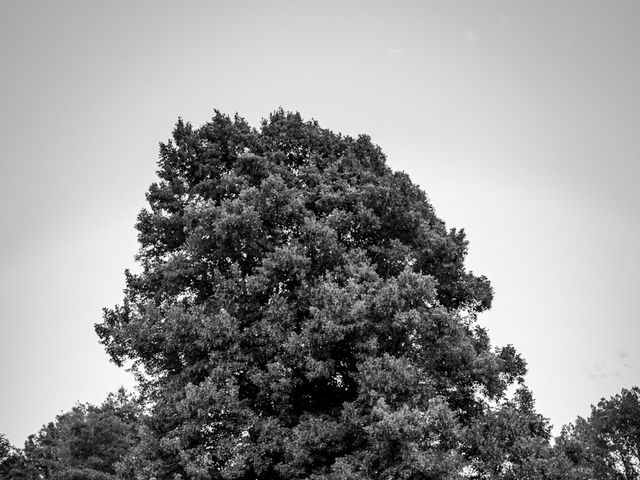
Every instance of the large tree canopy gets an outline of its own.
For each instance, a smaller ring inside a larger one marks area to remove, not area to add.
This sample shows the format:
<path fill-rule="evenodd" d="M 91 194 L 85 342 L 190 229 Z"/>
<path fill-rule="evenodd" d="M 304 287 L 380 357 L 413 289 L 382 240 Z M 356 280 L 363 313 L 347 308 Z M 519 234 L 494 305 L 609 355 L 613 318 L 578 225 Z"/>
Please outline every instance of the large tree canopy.
<path fill-rule="evenodd" d="M 127 273 L 124 303 L 106 311 L 96 331 L 115 363 L 133 362 L 152 410 L 139 441 L 119 470 L 122 477 L 167 479 L 328 479 L 493 477 L 516 463 L 507 441 L 490 453 L 501 466 L 487 470 L 480 466 L 488 451 L 481 446 L 478 437 L 499 430 L 504 416 L 532 416 L 531 412 L 506 405 L 501 413 L 490 413 L 509 385 L 522 379 L 526 365 L 511 346 L 493 350 L 485 331 L 475 323 L 476 315 L 491 306 L 492 291 L 488 280 L 464 269 L 467 244 L 463 230 L 449 229 L 435 214 L 424 192 L 404 174 L 390 170 L 381 151 L 366 135 L 355 139 L 332 132 L 279 109 L 254 130 L 240 117 L 231 118 L 217 112 L 211 121 L 197 129 L 180 119 L 169 142 L 160 146 L 159 179 L 147 192 L 149 207 L 138 216 L 140 274 Z M 535 416 L 527 437 L 548 439 L 548 426 Z"/>

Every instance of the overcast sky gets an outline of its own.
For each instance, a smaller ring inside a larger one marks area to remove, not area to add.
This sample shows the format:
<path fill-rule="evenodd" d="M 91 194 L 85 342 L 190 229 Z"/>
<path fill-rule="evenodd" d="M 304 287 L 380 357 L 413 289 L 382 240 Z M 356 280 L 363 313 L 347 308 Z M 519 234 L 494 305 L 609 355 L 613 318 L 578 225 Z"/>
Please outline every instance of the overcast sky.
<path fill-rule="evenodd" d="M 254 125 L 279 106 L 318 120 L 322 126 L 351 136 L 366 132 L 383 149 L 393 170 L 405 170 L 425 191 L 449 227 L 465 227 L 470 241 L 469 268 L 491 279 L 495 292 L 494 308 L 480 318 L 496 346 L 513 343 L 529 363 L 528 381 L 540 410 L 556 427 L 588 414 L 590 404 L 640 382 L 638 289 L 640 206 L 640 3 L 629 1 L 410 1 L 290 2 L 30 1 L 0 1 L 0 247 L 0 430 L 16 445 L 78 401 L 100 403 L 111 390 L 134 384 L 129 375 L 110 364 L 92 329 L 103 309 L 121 302 L 125 268 L 131 268 L 137 247 L 134 223 L 155 172 L 159 141 L 167 140 L 178 115 L 198 126 L 210 118 L 215 108 L 231 115 L 237 112 Z"/>

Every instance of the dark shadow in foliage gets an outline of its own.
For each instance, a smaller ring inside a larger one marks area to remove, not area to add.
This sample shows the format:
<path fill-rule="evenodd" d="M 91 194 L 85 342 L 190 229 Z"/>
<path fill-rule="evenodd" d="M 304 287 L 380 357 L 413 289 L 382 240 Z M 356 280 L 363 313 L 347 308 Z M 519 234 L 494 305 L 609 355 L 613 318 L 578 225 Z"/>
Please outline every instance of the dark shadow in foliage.
<path fill-rule="evenodd" d="M 52 475 L 51 480 L 118 480 L 118 478 L 105 472 L 95 470 L 88 468 L 72 468 L 60 471 Z"/>

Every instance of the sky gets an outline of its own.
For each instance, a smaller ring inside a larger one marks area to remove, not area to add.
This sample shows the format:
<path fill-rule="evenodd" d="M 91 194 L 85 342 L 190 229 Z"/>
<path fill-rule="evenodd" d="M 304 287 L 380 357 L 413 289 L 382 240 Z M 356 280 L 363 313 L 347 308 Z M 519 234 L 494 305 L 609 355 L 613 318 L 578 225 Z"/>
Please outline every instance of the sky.
<path fill-rule="evenodd" d="M 467 266 L 490 279 L 496 294 L 492 310 L 479 317 L 497 347 L 512 343 L 528 362 L 527 382 L 541 412 L 555 428 L 589 414 L 591 404 L 640 383 L 638 288 L 640 206 L 640 3 L 568 0 L 554 2 L 496 1 L 224 1 L 0 1 L 0 390 L 0 431 L 15 445 L 78 402 L 100 403 L 110 391 L 135 385 L 129 373 L 111 364 L 93 329 L 103 310 L 122 302 L 125 268 L 135 268 L 135 217 L 145 205 L 145 191 L 154 180 L 159 142 L 168 139 L 178 116 L 198 126 L 210 119 L 215 109 L 231 115 L 237 112 L 255 126 L 279 106 L 317 120 L 321 126 L 348 135 L 367 134 L 384 150 L 391 168 L 407 172 L 426 192 L 437 213 L 450 227 L 465 228 L 470 243 Z"/>

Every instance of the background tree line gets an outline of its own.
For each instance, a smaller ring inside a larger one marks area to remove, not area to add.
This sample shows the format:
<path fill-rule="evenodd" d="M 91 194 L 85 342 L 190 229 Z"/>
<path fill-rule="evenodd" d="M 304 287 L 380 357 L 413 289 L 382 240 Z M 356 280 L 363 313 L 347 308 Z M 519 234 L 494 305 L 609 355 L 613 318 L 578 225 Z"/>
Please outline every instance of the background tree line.
<path fill-rule="evenodd" d="M 629 480 L 640 478 L 640 389 L 634 387 L 592 406 L 591 415 L 564 427 L 552 446 L 547 421 L 533 412 L 531 395 L 526 391 L 520 392 L 513 401 L 507 401 L 466 433 L 464 449 L 473 461 L 470 468 L 459 476 L 469 478 L 559 478 Z M 15 480 L 45 479 L 74 480 L 107 480 L 140 478 L 144 468 L 135 457 L 135 447 L 145 434 L 146 424 L 150 420 L 145 413 L 140 399 L 120 391 L 98 406 L 80 404 L 60 415 L 27 440 L 23 449 L 14 448 L 0 433 L 0 478 Z"/>
<path fill-rule="evenodd" d="M 493 347 L 486 331 L 476 323 L 477 315 L 491 306 L 493 293 L 489 280 L 464 268 L 467 243 L 463 230 L 450 229 L 437 217 L 424 192 L 403 173 L 391 171 L 381 150 L 366 136 L 342 136 L 280 109 L 254 129 L 238 116 L 232 118 L 216 112 L 211 121 L 197 129 L 179 119 L 170 141 L 160 146 L 158 178 L 146 194 L 150 206 L 138 215 L 140 274 L 126 273 L 125 297 L 120 305 L 106 309 L 96 332 L 115 364 L 131 363 L 139 381 L 139 396 L 133 397 L 120 390 L 99 406 L 79 404 L 39 430 L 19 451 L 0 438 L 0 476 L 9 479 L 351 479 L 515 479 L 572 478 L 631 479 L 640 475 L 640 392 L 636 386 L 594 406 L 590 416 L 566 427 L 553 443 L 548 421 L 535 411 L 533 396 L 524 383 L 526 363 L 512 346 Z"/>

